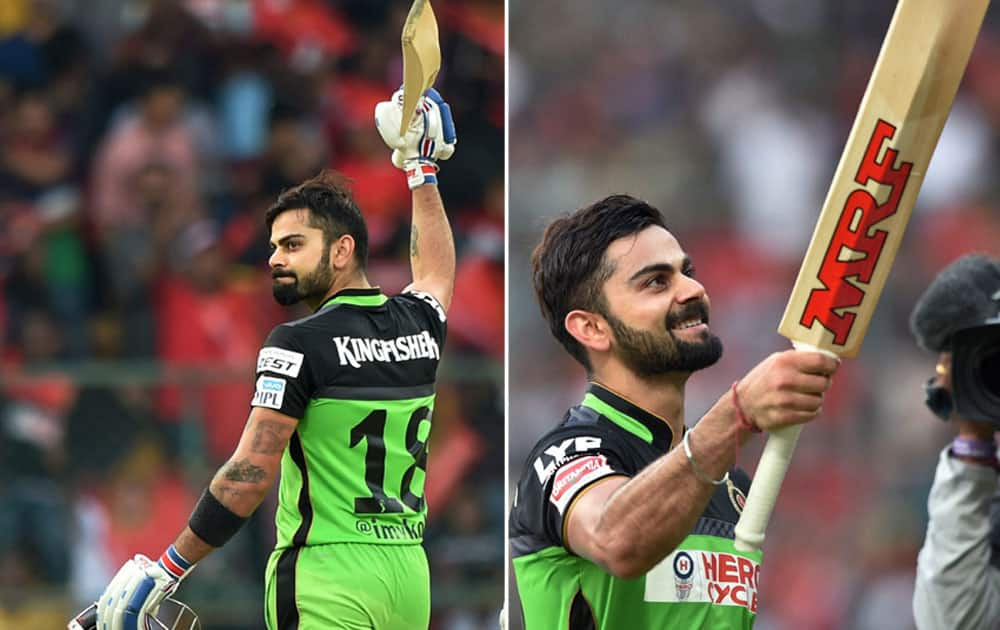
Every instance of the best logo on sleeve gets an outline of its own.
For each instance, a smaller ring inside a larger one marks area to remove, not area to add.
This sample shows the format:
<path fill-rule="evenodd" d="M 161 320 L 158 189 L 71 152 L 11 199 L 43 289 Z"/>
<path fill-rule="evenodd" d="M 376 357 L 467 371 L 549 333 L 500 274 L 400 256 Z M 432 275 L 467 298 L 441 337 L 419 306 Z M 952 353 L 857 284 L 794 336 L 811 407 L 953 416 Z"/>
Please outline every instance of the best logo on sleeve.
<path fill-rule="evenodd" d="M 251 405 L 253 406 L 266 407 L 278 410 L 281 409 L 286 386 L 286 380 L 267 376 L 262 376 L 257 379 L 255 393 Z"/>
<path fill-rule="evenodd" d="M 256 369 L 258 373 L 263 372 L 270 372 L 284 375 L 295 378 L 299 375 L 304 357 L 302 353 L 287 350 L 275 347 L 264 347 L 259 352 Z"/>

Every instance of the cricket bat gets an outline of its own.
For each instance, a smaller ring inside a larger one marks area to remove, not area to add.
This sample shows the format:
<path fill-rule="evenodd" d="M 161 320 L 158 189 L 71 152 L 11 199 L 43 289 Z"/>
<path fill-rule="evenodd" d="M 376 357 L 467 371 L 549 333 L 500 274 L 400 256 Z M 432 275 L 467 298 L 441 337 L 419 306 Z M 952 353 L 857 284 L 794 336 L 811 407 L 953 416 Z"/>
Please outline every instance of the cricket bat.
<path fill-rule="evenodd" d="M 403 62 L 403 113 L 399 132 L 402 137 L 410 123 L 420 99 L 424 92 L 433 85 L 441 65 L 438 28 L 435 16 L 429 0 L 414 0 L 404 24 L 401 37 Z"/>
<path fill-rule="evenodd" d="M 990 0 L 899 0 L 869 83 L 821 211 L 818 221 L 778 330 L 797 350 L 818 351 L 849 358 L 857 355 L 889 273 L 935 147 L 950 110 Z M 734 536 L 738 550 L 760 550 L 770 516 L 801 430 L 801 424 L 770 433 Z"/>

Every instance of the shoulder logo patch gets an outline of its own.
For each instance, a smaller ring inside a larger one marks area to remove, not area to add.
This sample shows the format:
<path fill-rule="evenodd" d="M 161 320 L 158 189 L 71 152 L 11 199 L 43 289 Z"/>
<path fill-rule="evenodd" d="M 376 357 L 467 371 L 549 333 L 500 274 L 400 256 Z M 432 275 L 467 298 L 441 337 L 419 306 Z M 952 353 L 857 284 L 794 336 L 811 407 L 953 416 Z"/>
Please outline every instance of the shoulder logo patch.
<path fill-rule="evenodd" d="M 607 463 L 607 459 L 603 454 L 584 456 L 573 460 L 559 468 L 555 475 L 550 500 L 562 515 L 574 496 L 581 490 L 593 482 L 614 473 L 612 469 Z"/>
<path fill-rule="evenodd" d="M 251 405 L 254 406 L 265 407 L 280 410 L 282 406 L 286 385 L 285 379 L 270 377 L 266 376 L 262 376 L 257 379 L 255 393 Z"/>
<path fill-rule="evenodd" d="M 600 448 L 602 442 L 602 438 L 591 436 L 581 436 L 564 439 L 558 444 L 552 444 L 545 449 L 542 455 L 535 459 L 533 466 L 540 483 L 544 484 L 560 465 L 570 459 L 573 455 Z"/>
<path fill-rule="evenodd" d="M 408 291 L 407 293 L 424 301 L 434 308 L 441 322 L 446 322 L 446 314 L 443 308 L 436 298 L 429 293 L 422 291 Z"/>
<path fill-rule="evenodd" d="M 276 347 L 265 347 L 260 350 L 257 361 L 256 372 L 271 372 L 285 375 L 294 378 L 298 377 L 304 358 L 304 354 Z"/>

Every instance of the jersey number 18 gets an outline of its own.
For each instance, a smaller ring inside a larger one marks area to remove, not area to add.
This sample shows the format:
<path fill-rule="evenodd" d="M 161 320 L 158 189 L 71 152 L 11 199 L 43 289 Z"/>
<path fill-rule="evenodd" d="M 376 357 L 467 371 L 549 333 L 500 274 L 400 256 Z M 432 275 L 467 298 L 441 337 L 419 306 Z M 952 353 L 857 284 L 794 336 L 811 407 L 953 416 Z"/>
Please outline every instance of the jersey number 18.
<path fill-rule="evenodd" d="M 430 419 L 430 407 L 422 406 L 414 410 L 408 420 L 405 435 L 405 448 L 413 460 L 402 476 L 398 493 L 394 496 L 387 496 L 385 486 L 386 452 L 386 427 L 388 415 L 386 409 L 378 409 L 371 412 L 358 424 L 350 430 L 350 448 L 356 448 L 364 439 L 366 443 L 365 466 L 365 482 L 373 496 L 355 497 L 355 514 L 402 513 L 405 506 L 418 513 L 424 509 L 424 496 L 413 492 L 412 485 L 414 475 L 417 470 L 426 472 L 426 442 L 419 437 L 419 430 L 422 422 Z"/>

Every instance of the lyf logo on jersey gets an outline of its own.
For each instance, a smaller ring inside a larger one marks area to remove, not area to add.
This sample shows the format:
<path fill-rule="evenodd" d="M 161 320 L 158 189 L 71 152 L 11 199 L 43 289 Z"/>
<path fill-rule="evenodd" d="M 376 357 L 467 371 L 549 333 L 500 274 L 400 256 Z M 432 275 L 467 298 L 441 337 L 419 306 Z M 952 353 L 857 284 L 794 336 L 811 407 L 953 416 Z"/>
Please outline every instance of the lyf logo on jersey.
<path fill-rule="evenodd" d="M 574 496 L 581 490 L 595 481 L 614 473 L 607 463 L 607 458 L 603 455 L 591 455 L 574 459 L 560 467 L 555 474 L 550 500 L 562 515 Z"/>
<path fill-rule="evenodd" d="M 597 437 L 582 436 L 563 440 L 559 445 L 553 444 L 545 449 L 542 455 L 535 459 L 533 465 L 540 482 L 544 484 L 560 465 L 573 455 L 601 447 L 602 439 Z"/>
<path fill-rule="evenodd" d="M 757 595 L 760 567 L 759 562 L 746 557 L 731 553 L 691 549 L 674 551 L 646 575 L 645 602 L 689 602 L 742 607 L 756 614 L 758 604 Z"/>
<path fill-rule="evenodd" d="M 422 331 L 417 334 L 402 336 L 392 339 L 364 338 L 346 336 L 334 337 L 341 367 L 348 365 L 354 368 L 360 368 L 363 362 L 400 362 L 418 359 L 440 359 L 440 350 L 438 344 L 428 331 Z"/>
<path fill-rule="evenodd" d="M 285 375 L 294 378 L 298 376 L 304 359 L 304 354 L 275 347 L 264 347 L 259 352 L 256 369 L 258 373 L 263 372 L 272 372 Z"/>
<path fill-rule="evenodd" d="M 282 406 L 286 383 L 284 379 L 276 378 L 265 376 L 261 376 L 256 383 L 256 390 L 251 405 L 270 408 L 280 410 Z"/>

